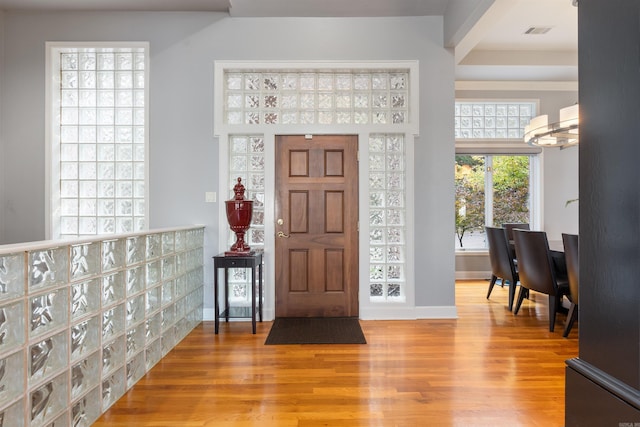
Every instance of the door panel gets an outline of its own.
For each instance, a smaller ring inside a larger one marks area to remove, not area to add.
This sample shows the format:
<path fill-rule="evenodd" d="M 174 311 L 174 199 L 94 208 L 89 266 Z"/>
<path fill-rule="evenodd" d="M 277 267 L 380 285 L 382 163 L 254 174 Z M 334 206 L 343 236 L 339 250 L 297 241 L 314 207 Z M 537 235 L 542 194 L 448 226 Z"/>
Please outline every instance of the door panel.
<path fill-rule="evenodd" d="M 276 248 L 276 317 L 347 316 L 358 316 L 358 205 L 357 136 L 314 136 L 311 140 L 301 136 L 277 136 L 276 141 Z"/>

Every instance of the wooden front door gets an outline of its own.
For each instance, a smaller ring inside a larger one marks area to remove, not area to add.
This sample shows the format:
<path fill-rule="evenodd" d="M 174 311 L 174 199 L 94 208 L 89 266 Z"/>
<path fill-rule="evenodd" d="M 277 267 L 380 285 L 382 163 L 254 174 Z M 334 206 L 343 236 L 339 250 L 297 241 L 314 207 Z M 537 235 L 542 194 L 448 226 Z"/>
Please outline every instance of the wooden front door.
<path fill-rule="evenodd" d="M 276 136 L 276 207 L 275 211 L 276 253 L 276 317 L 358 317 L 358 295 L 358 164 L 357 160 L 358 136 L 313 135 Z"/>

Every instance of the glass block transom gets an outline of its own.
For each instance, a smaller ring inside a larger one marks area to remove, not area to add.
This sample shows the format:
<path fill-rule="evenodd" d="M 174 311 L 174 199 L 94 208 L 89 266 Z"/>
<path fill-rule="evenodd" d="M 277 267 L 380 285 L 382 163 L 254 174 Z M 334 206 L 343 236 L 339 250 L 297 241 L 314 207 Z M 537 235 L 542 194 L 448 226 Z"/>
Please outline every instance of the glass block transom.
<path fill-rule="evenodd" d="M 110 233 L 125 233 L 144 230 L 145 226 L 146 149 L 145 144 L 146 53 L 144 48 L 84 48 L 59 50 L 60 79 L 58 83 L 59 103 L 53 107 L 60 113 L 55 118 L 59 127 L 59 139 L 58 150 L 60 177 L 60 205 L 59 228 L 61 237 Z"/>
<path fill-rule="evenodd" d="M 338 72 L 334 71 L 300 72 L 225 72 L 224 81 L 224 120 L 226 124 L 235 125 L 286 124 L 319 124 L 324 125 L 347 124 L 409 124 L 409 72 L 362 71 Z"/>
<path fill-rule="evenodd" d="M 229 140 L 229 191 L 225 200 L 233 199 L 234 195 L 232 188 L 240 177 L 245 188 L 245 198 L 253 201 L 253 210 L 251 226 L 244 238 L 252 249 L 263 249 L 265 240 L 264 214 L 265 188 L 265 148 L 263 135 L 230 135 Z M 229 277 L 230 289 L 229 300 L 238 302 L 250 304 L 250 284 L 247 269 L 230 269 Z M 235 241 L 235 234 L 227 229 L 229 248 Z"/>
<path fill-rule="evenodd" d="M 405 147 L 404 134 L 372 134 L 369 139 L 369 260 L 369 293 L 371 301 L 406 301 L 406 239 L 406 215 L 405 192 L 406 170 Z"/>
<path fill-rule="evenodd" d="M 521 139 L 524 134 L 524 128 L 536 114 L 536 102 L 511 102 L 505 103 L 487 101 L 455 102 L 455 139 Z"/>

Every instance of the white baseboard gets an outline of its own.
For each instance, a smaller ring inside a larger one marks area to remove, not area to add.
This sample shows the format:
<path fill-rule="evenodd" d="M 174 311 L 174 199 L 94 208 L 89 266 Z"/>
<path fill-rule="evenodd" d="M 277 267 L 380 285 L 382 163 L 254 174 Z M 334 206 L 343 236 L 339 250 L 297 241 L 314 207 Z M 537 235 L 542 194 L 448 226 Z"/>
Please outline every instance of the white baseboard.
<path fill-rule="evenodd" d="M 360 313 L 360 319 L 365 320 L 405 320 L 428 319 L 453 319 L 457 318 L 457 310 L 455 306 L 421 306 L 410 308 L 361 308 Z"/>
<path fill-rule="evenodd" d="M 411 308 L 361 308 L 359 317 L 363 320 L 404 320 L 427 319 L 454 319 L 458 318 L 456 306 L 420 306 Z M 215 321 L 214 314 L 215 312 L 213 308 L 203 308 L 203 321 Z M 274 319 L 274 313 L 270 310 L 263 310 L 263 321 L 270 321 Z M 230 319 L 230 321 L 250 321 L 250 319 Z"/>
<path fill-rule="evenodd" d="M 203 321 L 214 321 L 215 319 L 214 314 L 215 316 L 215 310 L 212 308 L 203 308 Z M 270 321 L 274 319 L 274 315 L 273 310 L 263 309 L 263 321 Z M 250 321 L 250 318 L 236 318 L 234 319 L 230 319 L 230 321 Z"/>
<path fill-rule="evenodd" d="M 486 280 L 490 279 L 492 274 L 491 271 L 455 271 L 455 280 Z"/>

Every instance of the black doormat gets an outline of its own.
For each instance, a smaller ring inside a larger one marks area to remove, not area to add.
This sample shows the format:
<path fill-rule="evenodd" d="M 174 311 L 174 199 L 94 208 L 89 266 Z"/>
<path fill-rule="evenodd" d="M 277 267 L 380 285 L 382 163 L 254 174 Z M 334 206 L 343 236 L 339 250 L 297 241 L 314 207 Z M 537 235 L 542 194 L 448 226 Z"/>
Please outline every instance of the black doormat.
<path fill-rule="evenodd" d="M 357 317 L 331 317 L 315 318 L 276 318 L 265 342 L 266 345 L 291 344 L 366 344 L 366 340 Z"/>

